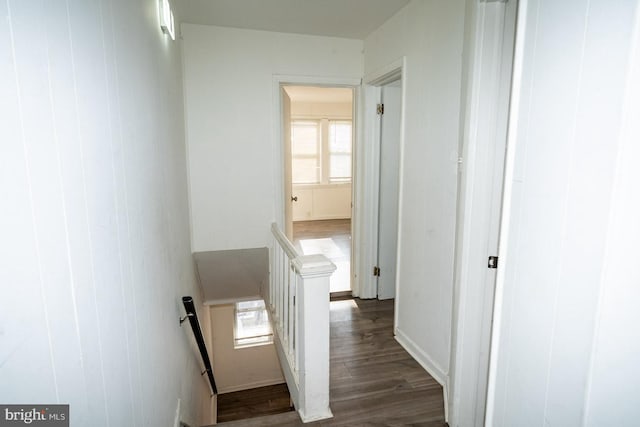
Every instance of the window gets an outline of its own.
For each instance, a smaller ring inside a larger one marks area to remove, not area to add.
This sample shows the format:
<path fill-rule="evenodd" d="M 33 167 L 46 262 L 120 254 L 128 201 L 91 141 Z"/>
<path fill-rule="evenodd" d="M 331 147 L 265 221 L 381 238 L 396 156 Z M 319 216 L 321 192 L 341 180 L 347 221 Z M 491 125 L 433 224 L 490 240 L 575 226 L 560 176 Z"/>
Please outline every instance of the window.
<path fill-rule="evenodd" d="M 320 183 L 320 170 L 321 166 L 320 151 L 320 123 L 317 121 L 292 121 L 291 141 L 292 163 L 292 182 L 296 184 L 309 184 Z"/>
<path fill-rule="evenodd" d="M 352 126 L 351 121 L 329 121 L 329 182 L 349 182 L 351 179 L 351 154 L 352 146 L 351 142 L 352 136 Z"/>
<path fill-rule="evenodd" d="M 248 301 L 235 303 L 234 347 L 237 348 L 247 347 L 268 344 L 273 342 L 273 334 L 264 301 L 261 300 Z"/>
<path fill-rule="evenodd" d="M 348 120 L 335 120 L 324 119 L 320 120 L 293 120 L 291 126 L 292 184 L 317 184 L 346 183 L 351 182 L 352 157 L 352 122 Z"/>

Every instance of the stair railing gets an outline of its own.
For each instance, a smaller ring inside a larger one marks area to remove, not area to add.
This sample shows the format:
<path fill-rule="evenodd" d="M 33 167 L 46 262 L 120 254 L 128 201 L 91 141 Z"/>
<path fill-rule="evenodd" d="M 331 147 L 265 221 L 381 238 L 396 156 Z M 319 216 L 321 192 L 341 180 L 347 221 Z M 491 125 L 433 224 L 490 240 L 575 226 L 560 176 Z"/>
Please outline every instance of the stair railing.
<path fill-rule="evenodd" d="M 273 242 L 270 252 L 270 278 L 269 289 L 266 296 L 274 332 L 274 342 L 294 405 L 304 423 L 332 417 L 329 402 L 329 305 L 330 292 L 329 279 L 337 267 L 323 255 L 299 255 L 295 248 L 275 223 L 271 226 Z"/>
<path fill-rule="evenodd" d="M 188 318 L 204 364 L 204 370 L 201 374 L 207 374 L 211 388 L 212 396 L 218 394 L 216 383 L 214 378 L 213 371 L 209 356 L 206 347 L 200 324 L 198 320 L 192 296 L 184 296 L 182 299 L 186 314 L 184 317 L 180 318 L 180 325 Z"/>

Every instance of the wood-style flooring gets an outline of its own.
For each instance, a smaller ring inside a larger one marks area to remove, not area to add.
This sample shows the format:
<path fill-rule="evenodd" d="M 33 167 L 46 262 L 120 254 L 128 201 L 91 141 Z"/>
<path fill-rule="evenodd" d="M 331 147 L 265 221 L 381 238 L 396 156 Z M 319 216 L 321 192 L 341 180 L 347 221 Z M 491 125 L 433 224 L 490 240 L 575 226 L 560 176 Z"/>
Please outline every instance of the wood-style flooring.
<path fill-rule="evenodd" d="M 387 426 L 446 426 L 444 419 L 444 406 L 442 388 L 393 338 L 393 301 L 348 299 L 331 302 L 331 363 L 330 404 L 334 417 L 330 419 L 308 424 L 310 426 L 364 426 L 368 425 Z M 259 426 L 299 426 L 303 425 L 295 411 L 282 414 L 226 423 L 230 425 Z"/>
<path fill-rule="evenodd" d="M 286 384 L 275 385 L 228 393 L 218 395 L 217 404 L 217 418 L 219 423 L 261 416 L 270 415 L 293 411 L 290 399 L 289 391 Z"/>
<path fill-rule="evenodd" d="M 337 237 L 343 236 L 350 237 L 351 231 L 351 219 L 341 219 L 339 220 L 326 220 L 304 221 L 299 221 L 293 222 L 293 236 L 294 240 L 308 238 Z"/>

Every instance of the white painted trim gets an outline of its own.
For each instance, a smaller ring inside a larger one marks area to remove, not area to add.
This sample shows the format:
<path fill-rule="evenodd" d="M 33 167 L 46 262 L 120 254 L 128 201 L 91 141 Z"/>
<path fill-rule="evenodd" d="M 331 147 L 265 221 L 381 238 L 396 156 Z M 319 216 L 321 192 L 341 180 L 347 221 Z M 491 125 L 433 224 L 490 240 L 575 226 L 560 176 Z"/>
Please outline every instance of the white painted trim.
<path fill-rule="evenodd" d="M 358 196 L 354 204 L 356 209 L 355 213 L 357 216 L 355 220 L 359 225 L 360 232 L 358 240 L 354 242 L 359 248 L 353 255 L 358 258 L 359 272 L 358 288 L 354 290 L 354 295 L 363 298 L 375 298 L 377 294 L 376 280 L 372 273 L 372 267 L 377 263 L 377 244 L 378 232 L 377 228 L 378 216 L 378 190 L 379 168 L 379 144 L 373 143 L 379 140 L 379 118 L 375 111 L 375 105 L 380 102 L 380 88 L 367 85 L 364 89 L 363 110 L 364 115 L 363 120 L 362 139 L 358 143 L 359 162 L 358 175 L 355 186 L 358 190 Z"/>
<path fill-rule="evenodd" d="M 359 212 L 356 201 L 359 199 L 359 191 L 357 185 L 360 181 L 357 177 L 361 166 L 361 161 L 359 161 L 361 149 L 359 145 L 363 140 L 363 109 L 361 108 L 363 95 L 362 84 L 354 88 L 354 94 L 352 108 L 353 133 L 352 154 L 352 173 L 351 192 L 352 196 L 351 219 L 351 234 L 352 242 L 358 242 L 361 234 L 360 222 L 356 219 Z M 350 267 L 351 289 L 353 296 L 357 296 L 357 292 L 360 287 L 359 266 L 359 260 L 357 253 L 361 250 L 360 246 L 352 243 L 350 257 Z"/>
<path fill-rule="evenodd" d="M 467 13 L 470 26 L 465 37 L 470 49 L 465 55 L 469 62 L 466 67 L 468 74 L 463 136 L 460 151 L 463 162 L 459 182 L 456 233 L 456 259 L 451 332 L 449 410 L 452 417 L 448 420 L 452 427 L 466 425 L 473 420 L 473 425 L 480 426 L 485 405 L 487 355 L 490 339 L 493 288 L 496 275 L 478 265 L 478 258 L 497 254 L 498 222 L 500 211 L 496 207 L 502 193 L 503 182 L 494 171 L 502 172 L 504 157 L 504 140 L 507 110 L 512 53 L 516 1 L 508 4 L 500 2 L 469 2 Z"/>
<path fill-rule="evenodd" d="M 406 107 L 407 92 L 406 85 L 406 57 L 403 56 L 401 60 L 400 79 L 401 77 L 401 106 L 400 129 L 398 177 L 398 202 L 397 237 L 396 266 L 401 265 L 401 259 L 402 235 L 401 233 L 403 216 L 404 184 L 404 155 L 405 151 Z M 401 290 L 399 285 L 400 269 L 396 268 L 394 311 L 394 325 L 398 325 L 398 315 L 399 311 L 398 302 L 400 298 Z M 445 413 L 447 410 L 446 401 L 447 395 L 445 392 Z"/>
<path fill-rule="evenodd" d="M 353 259 L 357 259 L 359 279 L 353 295 L 363 298 L 377 298 L 377 280 L 372 274 L 372 268 L 377 262 L 378 232 L 379 173 L 380 157 L 380 118 L 376 112 L 376 106 L 381 100 L 381 86 L 401 79 L 402 102 L 401 107 L 399 155 L 400 159 L 399 168 L 398 225 L 398 249 L 401 244 L 400 230 L 402 214 L 404 153 L 406 98 L 406 58 L 404 56 L 365 76 L 362 105 L 363 117 L 363 128 L 359 142 L 358 148 L 360 164 L 358 172 L 358 196 L 355 200 L 354 207 L 361 232 L 357 240 L 360 250 L 355 253 Z M 399 291 L 398 277 L 396 274 L 396 302 L 398 301 Z M 397 324 L 397 305 L 394 316 L 394 324 Z M 400 257 L 399 250 L 395 257 L 399 264 Z"/>
<path fill-rule="evenodd" d="M 363 80 L 365 84 L 373 86 L 381 86 L 399 79 L 406 67 L 406 57 L 402 55 L 402 57 L 384 66 L 365 76 Z"/>
<path fill-rule="evenodd" d="M 308 423 L 321 420 L 328 419 L 333 417 L 333 412 L 329 409 L 328 408 L 325 412 L 319 413 L 311 416 L 307 416 L 305 412 L 303 410 L 299 410 L 298 413 L 303 423 Z"/>
<path fill-rule="evenodd" d="M 415 343 L 404 333 L 399 328 L 395 328 L 395 339 L 427 372 L 430 375 L 442 386 L 443 390 L 444 410 L 445 422 L 448 422 L 449 418 L 449 398 L 448 400 L 450 386 L 449 377 L 447 373 L 436 363 Z"/>
<path fill-rule="evenodd" d="M 508 264 L 508 243 L 509 239 L 511 214 L 510 207 L 512 203 L 516 140 L 519 125 L 518 120 L 520 100 L 524 50 L 525 40 L 528 0 L 519 0 L 516 27 L 516 39 L 514 53 L 514 60 L 509 118 L 509 126 L 507 140 L 507 152 L 505 166 L 501 229 L 499 244 L 499 254 L 500 262 L 497 274 L 494 303 L 492 332 L 489 368 L 489 373 L 485 425 L 490 426 L 494 425 L 495 405 L 499 345 L 501 336 L 503 303 L 506 272 L 504 266 Z"/>
<path fill-rule="evenodd" d="M 397 327 L 395 329 L 395 339 L 424 369 L 430 375 L 442 386 L 442 393 L 444 401 L 444 419 L 446 423 L 449 419 L 449 377 L 445 371 L 436 363 L 430 358 L 428 354 L 421 350 L 419 346 Z"/>
<path fill-rule="evenodd" d="M 299 391 L 298 378 L 289 367 L 288 363 L 289 359 L 286 351 L 283 346 L 283 341 L 278 332 L 278 328 L 273 327 L 274 339 L 274 344 L 278 358 L 281 364 L 283 375 L 288 386 L 290 397 L 292 402 L 299 402 Z M 275 323 L 272 319 L 274 325 L 275 327 Z"/>
<path fill-rule="evenodd" d="M 415 343 L 403 332 L 399 328 L 395 328 L 395 339 L 437 382 L 445 388 L 448 384 L 447 373 L 435 362 Z M 445 394 L 445 400 L 446 398 L 446 392 Z"/>

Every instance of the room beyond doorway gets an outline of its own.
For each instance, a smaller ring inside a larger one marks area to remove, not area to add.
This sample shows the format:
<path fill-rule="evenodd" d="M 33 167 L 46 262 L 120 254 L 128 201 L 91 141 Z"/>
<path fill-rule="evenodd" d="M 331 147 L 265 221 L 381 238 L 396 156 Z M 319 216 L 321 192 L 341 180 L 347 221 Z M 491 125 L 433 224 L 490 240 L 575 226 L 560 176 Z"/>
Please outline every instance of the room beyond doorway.
<path fill-rule="evenodd" d="M 351 219 L 339 219 L 337 220 L 299 221 L 293 223 L 293 244 L 302 255 L 323 254 L 333 262 L 337 268 L 331 277 L 330 284 L 330 291 L 333 296 L 351 292 L 350 274 L 351 266 Z"/>
<path fill-rule="evenodd" d="M 351 295 L 352 222 L 354 157 L 352 156 L 355 137 L 354 129 L 355 89 L 351 87 L 310 86 L 281 84 L 280 91 L 282 106 L 284 201 L 284 234 L 296 245 L 299 252 L 304 255 L 323 254 L 338 267 L 331 277 L 331 296 Z"/>

